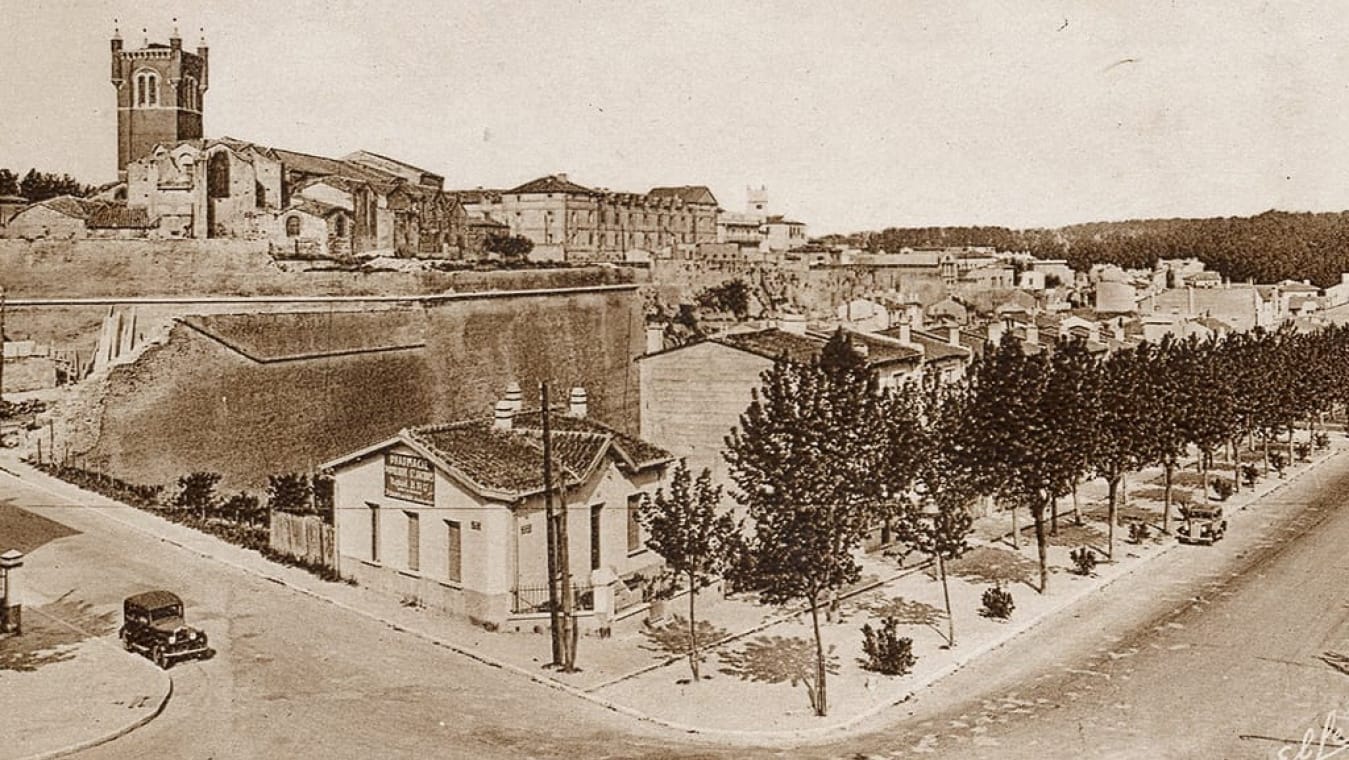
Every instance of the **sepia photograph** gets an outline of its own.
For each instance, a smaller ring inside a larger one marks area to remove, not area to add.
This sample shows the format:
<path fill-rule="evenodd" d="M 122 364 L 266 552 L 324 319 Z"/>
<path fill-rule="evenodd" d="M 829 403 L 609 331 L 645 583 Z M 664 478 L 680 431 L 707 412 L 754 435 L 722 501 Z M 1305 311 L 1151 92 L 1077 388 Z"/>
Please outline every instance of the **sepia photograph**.
<path fill-rule="evenodd" d="M 0 760 L 364 760 L 368 758 L 724 760 L 1349 758 L 1349 7 L 1335 2 L 804 0 L 288 0 L 0 1 Z"/>

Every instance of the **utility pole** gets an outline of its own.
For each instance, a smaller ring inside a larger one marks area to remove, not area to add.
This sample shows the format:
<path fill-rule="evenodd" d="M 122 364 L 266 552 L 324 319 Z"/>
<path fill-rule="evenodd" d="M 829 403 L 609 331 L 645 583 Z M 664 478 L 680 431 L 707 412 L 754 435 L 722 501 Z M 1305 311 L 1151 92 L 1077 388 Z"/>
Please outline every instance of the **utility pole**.
<path fill-rule="evenodd" d="M 3 286 L 0 286 L 0 405 L 4 404 L 3 403 L 4 373 L 4 328 L 6 304 L 6 295 Z"/>
<path fill-rule="evenodd" d="M 576 671 L 575 663 L 577 639 L 577 630 L 574 607 L 575 601 L 575 591 L 573 587 L 570 569 L 570 557 L 568 537 L 568 510 L 566 494 L 565 468 L 559 478 L 559 509 L 560 515 L 558 540 L 560 548 L 559 559 L 561 578 L 563 623 L 564 627 L 563 648 L 564 657 L 562 671 L 569 673 Z"/>
<path fill-rule="evenodd" d="M 553 666 L 560 667 L 564 666 L 563 642 L 560 617 L 559 590 L 557 524 L 556 512 L 553 500 L 551 470 L 551 441 L 549 421 L 549 393 L 548 384 L 545 380 L 541 385 L 541 418 L 543 442 L 543 474 L 547 545 L 547 565 L 552 661 Z"/>

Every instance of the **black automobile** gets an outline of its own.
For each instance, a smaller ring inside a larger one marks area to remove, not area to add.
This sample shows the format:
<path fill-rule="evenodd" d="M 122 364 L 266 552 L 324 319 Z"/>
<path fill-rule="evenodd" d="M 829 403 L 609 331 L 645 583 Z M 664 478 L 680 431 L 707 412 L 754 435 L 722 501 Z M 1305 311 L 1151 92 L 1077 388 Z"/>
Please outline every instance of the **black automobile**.
<path fill-rule="evenodd" d="M 160 667 L 166 669 L 179 660 L 191 657 L 209 657 L 212 653 L 209 647 L 206 633 L 185 623 L 183 601 L 176 595 L 162 589 L 133 595 L 124 600 L 124 621 L 118 635 L 127 651 L 135 651 L 147 656 Z"/>
<path fill-rule="evenodd" d="M 1202 543 L 1213 544 L 1222 539 L 1227 528 L 1227 522 L 1224 518 L 1222 507 L 1215 505 L 1197 505 L 1181 508 L 1181 523 L 1176 533 L 1177 539 L 1182 543 Z"/>

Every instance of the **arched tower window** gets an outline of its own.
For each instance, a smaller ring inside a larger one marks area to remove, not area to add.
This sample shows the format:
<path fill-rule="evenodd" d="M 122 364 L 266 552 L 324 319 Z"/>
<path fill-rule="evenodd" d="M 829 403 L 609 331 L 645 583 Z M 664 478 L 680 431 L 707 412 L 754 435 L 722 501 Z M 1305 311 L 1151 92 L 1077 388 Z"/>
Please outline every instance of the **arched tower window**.
<path fill-rule="evenodd" d="M 180 106 L 188 110 L 199 111 L 200 107 L 198 100 L 199 92 L 196 79 L 191 76 L 184 76 L 182 84 L 182 96 L 180 99 Z"/>
<path fill-rule="evenodd" d="M 135 75 L 135 106 L 140 107 L 153 107 L 159 105 L 158 74 L 152 71 L 141 71 Z"/>
<path fill-rule="evenodd" d="M 285 226 L 286 237 L 297 237 L 300 235 L 301 227 L 301 222 L 298 216 L 294 216 L 292 215 L 286 219 Z"/>

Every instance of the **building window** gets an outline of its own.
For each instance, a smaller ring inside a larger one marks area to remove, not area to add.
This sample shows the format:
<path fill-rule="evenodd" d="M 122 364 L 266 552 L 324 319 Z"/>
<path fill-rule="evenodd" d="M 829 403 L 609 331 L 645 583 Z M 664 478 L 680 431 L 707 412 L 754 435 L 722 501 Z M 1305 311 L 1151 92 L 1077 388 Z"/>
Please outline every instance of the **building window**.
<path fill-rule="evenodd" d="M 420 569 L 420 533 L 419 516 L 412 512 L 405 512 L 407 519 L 407 567 L 409 571 L 417 573 Z"/>
<path fill-rule="evenodd" d="M 158 93 L 158 74 L 150 71 L 142 71 L 135 76 L 135 106 L 140 107 L 150 107 L 157 106 L 159 102 Z"/>
<path fill-rule="evenodd" d="M 447 532 L 447 577 L 449 581 L 456 583 L 462 583 L 462 558 L 461 527 L 459 522 L 446 520 Z"/>
<path fill-rule="evenodd" d="M 298 216 L 292 216 L 287 217 L 285 225 L 286 237 L 297 237 L 300 235 L 301 227 L 301 222 Z"/>
<path fill-rule="evenodd" d="M 639 509 L 645 496 L 641 493 L 630 495 L 627 502 L 627 550 L 630 555 L 642 550 L 640 515 Z"/>
<path fill-rule="evenodd" d="M 200 110 L 197 100 L 198 96 L 198 91 L 196 79 L 190 76 L 186 76 L 183 80 L 182 87 L 182 96 L 180 100 L 180 104 L 184 109 L 196 111 Z"/>
<path fill-rule="evenodd" d="M 370 557 L 372 562 L 380 562 L 379 541 L 379 534 L 380 512 L 378 504 L 366 502 L 370 512 Z"/>
<path fill-rule="evenodd" d="M 598 569 L 601 565 L 602 553 L 601 538 L 602 516 L 603 504 L 591 505 L 590 517 L 591 570 Z"/>
<path fill-rule="evenodd" d="M 334 217 L 335 234 L 339 237 L 347 237 L 347 231 L 346 216 L 339 214 Z"/>

